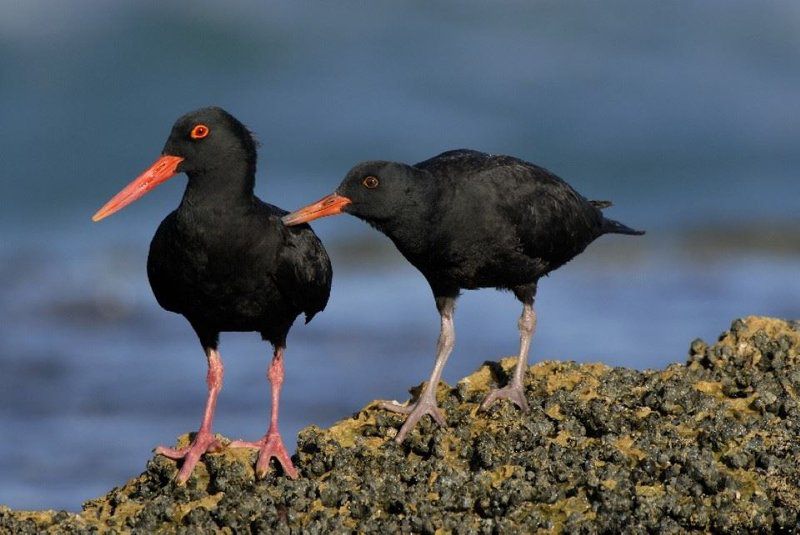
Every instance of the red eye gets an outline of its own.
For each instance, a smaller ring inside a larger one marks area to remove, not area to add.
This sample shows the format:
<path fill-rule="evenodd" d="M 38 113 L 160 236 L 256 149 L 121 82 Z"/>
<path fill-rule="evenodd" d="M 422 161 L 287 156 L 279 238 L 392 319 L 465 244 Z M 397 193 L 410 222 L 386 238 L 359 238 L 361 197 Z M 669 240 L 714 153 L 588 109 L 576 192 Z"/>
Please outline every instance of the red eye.
<path fill-rule="evenodd" d="M 369 189 L 373 189 L 379 186 L 379 179 L 374 176 L 367 176 L 362 182 L 365 187 Z"/>
<path fill-rule="evenodd" d="M 198 124 L 192 129 L 190 135 L 192 139 L 202 139 L 208 136 L 210 129 L 206 125 L 202 124 Z"/>

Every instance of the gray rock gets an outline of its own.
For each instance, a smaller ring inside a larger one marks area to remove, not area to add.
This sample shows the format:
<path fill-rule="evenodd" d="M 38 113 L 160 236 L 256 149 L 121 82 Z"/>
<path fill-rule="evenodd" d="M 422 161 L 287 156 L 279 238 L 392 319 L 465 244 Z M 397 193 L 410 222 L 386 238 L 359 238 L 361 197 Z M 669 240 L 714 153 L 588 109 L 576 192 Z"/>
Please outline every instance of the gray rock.
<path fill-rule="evenodd" d="M 80 515 L 52 511 L 26 512 L 0 508 L 0 532 L 27 533 L 161 532 L 166 533 L 256 532 L 293 533 L 407 532 L 430 533 L 519 533 L 539 530 L 572 533 L 800 532 L 800 427 L 798 350 L 800 339 L 796 324 L 769 318 L 750 317 L 738 321 L 711 346 L 698 339 L 691 343 L 687 365 L 672 365 L 661 371 L 638 371 L 595 364 L 581 365 L 570 362 L 542 362 L 530 368 L 525 382 L 531 410 L 527 415 L 501 401 L 485 414 L 476 409 L 497 375 L 508 375 L 514 360 L 486 364 L 453 388 L 440 384 L 438 399 L 449 420 L 445 430 L 425 418 L 400 446 L 392 441 L 403 419 L 370 406 L 326 430 L 311 426 L 300 432 L 295 462 L 302 476 L 297 480 L 286 479 L 276 466 L 263 482 L 253 479 L 254 454 L 240 449 L 206 455 L 185 487 L 174 486 L 175 463 L 159 456 L 149 461 L 145 472 L 103 497 L 86 503 Z"/>

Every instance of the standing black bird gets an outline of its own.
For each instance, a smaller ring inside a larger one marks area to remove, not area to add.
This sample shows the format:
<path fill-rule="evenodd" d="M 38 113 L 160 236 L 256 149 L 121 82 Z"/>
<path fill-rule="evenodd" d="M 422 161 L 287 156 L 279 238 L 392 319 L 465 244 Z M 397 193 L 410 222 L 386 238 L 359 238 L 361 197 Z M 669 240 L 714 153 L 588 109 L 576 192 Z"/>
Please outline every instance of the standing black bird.
<path fill-rule="evenodd" d="M 160 158 L 147 170 L 107 203 L 92 218 L 97 221 L 121 209 L 177 173 L 185 172 L 189 179 L 180 206 L 163 220 L 151 243 L 147 266 L 149 280 L 157 301 L 165 309 L 185 316 L 198 336 L 208 359 L 208 397 L 201 426 L 190 445 L 179 450 L 159 446 L 155 452 L 175 460 L 184 459 L 176 480 L 185 483 L 202 454 L 222 447 L 211 431 L 217 396 L 222 386 L 223 366 L 218 350 L 220 331 L 256 331 L 275 348 L 268 372 L 272 401 L 270 426 L 263 438 L 254 442 L 234 441 L 230 446 L 260 449 L 255 473 L 263 478 L 268 469 L 270 458 L 275 457 L 289 477 L 296 478 L 297 474 L 278 431 L 279 397 L 284 375 L 283 355 L 288 332 L 298 315 L 305 313 L 306 323 L 325 308 L 329 297 L 332 273 L 329 258 L 323 246 L 309 226 L 287 228 L 280 220 L 287 212 L 258 199 L 253 193 L 257 158 L 256 144 L 250 132 L 235 118 L 220 108 L 209 107 L 186 114 L 175 122 Z"/>
<path fill-rule="evenodd" d="M 434 370 L 417 402 L 411 405 L 383 402 L 382 408 L 409 415 L 396 438 L 400 443 L 425 413 L 443 426 L 446 422 L 436 402 L 435 393 L 442 370 L 454 344 L 453 314 L 455 301 L 461 290 L 489 287 L 513 291 L 524 307 L 519 321 L 520 349 L 514 374 L 508 386 L 492 391 L 480 406 L 485 409 L 498 399 L 507 398 L 527 412 L 523 381 L 530 341 L 537 322 L 533 305 L 539 279 L 571 260 L 599 236 L 610 233 L 639 235 L 643 233 L 604 217 L 600 209 L 611 205 L 607 202 L 588 201 L 557 176 L 538 166 L 510 156 L 492 155 L 470 150 L 453 150 L 414 165 L 383 161 L 362 162 L 349 171 L 336 192 L 283 218 L 287 225 L 300 224 L 325 216 L 346 212 L 364 220 L 389 237 L 408 261 L 421 271 L 430 285 L 441 317 L 441 327 Z"/>

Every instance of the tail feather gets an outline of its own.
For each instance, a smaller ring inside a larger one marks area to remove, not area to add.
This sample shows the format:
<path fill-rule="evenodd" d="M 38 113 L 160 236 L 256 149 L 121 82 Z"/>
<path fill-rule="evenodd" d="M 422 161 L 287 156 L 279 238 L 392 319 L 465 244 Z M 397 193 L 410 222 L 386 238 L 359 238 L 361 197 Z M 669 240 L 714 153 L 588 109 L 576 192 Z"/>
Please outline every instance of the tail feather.
<path fill-rule="evenodd" d="M 613 206 L 613 205 L 612 201 L 602 200 L 590 200 L 589 203 L 594 207 L 598 209 L 602 209 L 607 208 Z"/>
<path fill-rule="evenodd" d="M 633 229 L 617 221 L 604 218 L 602 230 L 604 234 L 613 234 L 636 235 L 644 235 L 645 231 Z"/>

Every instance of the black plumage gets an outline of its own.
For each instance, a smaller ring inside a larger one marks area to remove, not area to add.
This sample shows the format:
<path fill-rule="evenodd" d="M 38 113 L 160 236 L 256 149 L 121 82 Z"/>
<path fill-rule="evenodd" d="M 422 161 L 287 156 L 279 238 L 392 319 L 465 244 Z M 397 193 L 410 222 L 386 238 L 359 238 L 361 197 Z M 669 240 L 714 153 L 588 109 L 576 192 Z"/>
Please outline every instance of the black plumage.
<path fill-rule="evenodd" d="M 307 323 L 326 306 L 330 290 L 331 268 L 324 248 L 309 226 L 287 228 L 279 219 L 288 213 L 253 196 L 250 200 L 234 205 L 217 206 L 213 203 L 199 204 L 184 202 L 161 223 L 151 243 L 147 267 L 150 284 L 160 305 L 167 310 L 184 315 L 202 338 L 214 341 L 221 331 L 258 331 L 264 339 L 277 346 L 285 345 L 286 335 L 298 315 L 304 312 Z"/>
<path fill-rule="evenodd" d="M 349 171 L 335 193 L 284 218 L 287 224 L 303 223 L 325 215 L 346 212 L 364 220 L 389 237 L 406 259 L 424 275 L 430 285 L 442 318 L 442 330 L 434 373 L 415 406 L 400 406 L 386 402 L 385 408 L 411 414 L 397 437 L 400 442 L 419 418 L 426 413 L 443 423 L 434 395 L 441 370 L 453 344 L 452 315 L 454 303 L 461 290 L 491 287 L 512 291 L 523 304 L 523 314 L 520 319 L 521 347 L 515 376 L 507 387 L 493 391 L 484 403 L 485 408 L 498 398 L 508 398 L 524 409 L 528 408 L 521 387 L 528 346 L 535 326 L 533 304 L 539 279 L 568 262 L 602 234 L 643 234 L 604 216 L 601 209 L 611 205 L 606 201 L 589 201 L 557 176 L 543 168 L 511 156 L 491 155 L 471 150 L 453 150 L 413 165 L 384 161 L 369 161 L 358 164 Z"/>
<path fill-rule="evenodd" d="M 161 447 L 157 451 L 171 458 L 184 460 L 178 479 L 185 482 L 202 452 L 222 447 L 210 432 L 217 394 L 222 386 L 222 363 L 217 350 L 220 331 L 255 331 L 275 347 L 268 375 L 272 385 L 272 416 L 270 428 L 264 438 L 255 442 L 236 441 L 232 446 L 254 447 L 260 450 L 257 472 L 262 476 L 267 470 L 270 457 L 276 457 L 290 476 L 297 477 L 278 431 L 278 404 L 283 375 L 283 353 L 288 332 L 298 315 L 305 314 L 307 322 L 326 307 L 330 291 L 332 272 L 328 255 L 316 235 L 307 225 L 289 228 L 280 221 L 287 212 L 258 199 L 253 193 L 256 167 L 256 144 L 250 132 L 235 118 L 220 108 L 211 107 L 194 111 L 177 119 L 159 161 L 97 213 L 94 220 L 101 219 L 128 204 L 177 172 L 187 173 L 188 183 L 180 205 L 162 221 L 151 243 L 147 266 L 149 281 L 159 304 L 165 309 L 185 316 L 197 333 L 209 361 L 209 397 L 202 425 L 190 446 L 178 450 Z"/>

